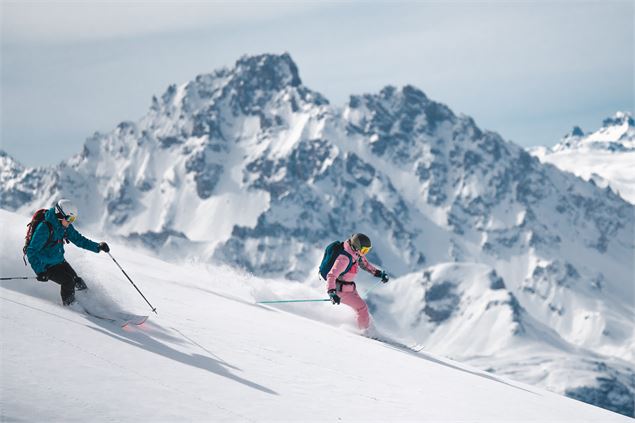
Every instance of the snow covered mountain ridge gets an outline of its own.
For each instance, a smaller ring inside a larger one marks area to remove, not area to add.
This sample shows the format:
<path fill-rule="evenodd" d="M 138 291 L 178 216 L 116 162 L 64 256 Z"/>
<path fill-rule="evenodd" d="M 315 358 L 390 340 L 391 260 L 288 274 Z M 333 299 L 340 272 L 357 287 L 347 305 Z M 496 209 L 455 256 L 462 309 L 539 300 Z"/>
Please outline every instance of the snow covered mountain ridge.
<path fill-rule="evenodd" d="M 149 112 L 137 122 L 123 122 L 110 133 L 91 136 L 81 153 L 53 168 L 27 169 L 5 154 L 0 157 L 0 207 L 26 215 L 62 196 L 74 198 L 83 213 L 78 224 L 86 230 L 146 246 L 171 259 L 182 257 L 221 261 L 260 275 L 305 281 L 309 286 L 320 286 L 314 275 L 325 244 L 358 231 L 368 234 L 375 243 L 369 258 L 399 278 L 383 290 L 375 290 L 368 300 L 377 321 L 444 353 L 467 361 L 479 359 L 478 351 L 463 348 L 476 338 L 493 342 L 480 344 L 489 362 L 478 364 L 522 377 L 528 371 L 514 371 L 524 353 L 535 362 L 571 370 L 556 383 L 536 375 L 532 382 L 591 401 L 632 416 L 633 404 L 622 398 L 635 391 L 632 367 L 635 339 L 633 333 L 634 207 L 609 189 L 604 189 L 540 162 L 518 146 L 503 140 L 497 133 L 481 130 L 470 117 L 458 115 L 412 86 L 386 87 L 376 94 L 353 95 L 344 107 L 336 107 L 302 84 L 297 67 L 288 54 L 242 57 L 233 68 L 221 69 L 181 85 L 171 85 L 162 96 L 153 98 Z"/>
<path fill-rule="evenodd" d="M 597 131 L 590 133 L 584 133 L 578 126 L 574 127 L 572 131 L 564 137 L 562 141 L 551 149 L 555 152 L 575 148 L 589 148 L 601 150 L 618 151 L 630 151 L 635 149 L 635 120 L 630 112 L 618 112 L 612 117 L 606 118 L 603 122 L 603 126 Z"/>
<path fill-rule="evenodd" d="M 601 187 L 610 187 L 627 201 L 635 205 L 635 173 L 632 168 L 635 161 L 635 120 L 630 112 L 618 112 L 612 117 L 605 119 L 602 127 L 598 130 L 587 134 L 577 126 L 552 148 L 542 147 L 532 148 L 528 151 L 543 162 L 552 164 L 563 170 L 570 172 Z"/>

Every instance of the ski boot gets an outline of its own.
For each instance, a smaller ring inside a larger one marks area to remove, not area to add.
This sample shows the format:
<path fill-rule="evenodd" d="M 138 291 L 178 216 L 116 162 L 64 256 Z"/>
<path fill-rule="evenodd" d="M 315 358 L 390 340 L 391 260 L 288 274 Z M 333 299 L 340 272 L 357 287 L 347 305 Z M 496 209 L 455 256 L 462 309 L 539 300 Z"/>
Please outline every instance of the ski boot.
<path fill-rule="evenodd" d="M 72 305 L 76 302 L 75 298 L 75 294 L 74 293 L 67 297 L 62 299 L 63 306 L 67 307 Z"/>
<path fill-rule="evenodd" d="M 74 282 L 75 280 L 75 289 L 78 291 L 82 291 L 87 289 L 87 286 L 81 277 L 75 277 Z"/>

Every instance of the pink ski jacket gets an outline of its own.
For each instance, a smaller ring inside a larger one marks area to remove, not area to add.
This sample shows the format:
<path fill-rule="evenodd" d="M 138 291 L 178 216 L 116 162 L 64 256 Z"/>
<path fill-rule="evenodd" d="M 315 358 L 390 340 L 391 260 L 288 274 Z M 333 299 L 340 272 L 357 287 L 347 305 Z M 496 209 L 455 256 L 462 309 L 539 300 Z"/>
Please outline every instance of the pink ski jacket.
<path fill-rule="evenodd" d="M 377 270 L 373 265 L 369 263 L 365 257 L 357 252 L 350 246 L 349 241 L 344 241 L 344 250 L 349 253 L 353 259 L 353 264 L 347 273 L 340 275 L 341 273 L 345 271 L 349 263 L 348 257 L 341 253 L 336 259 L 331 269 L 327 275 L 327 290 L 336 289 L 336 280 L 350 282 L 354 281 L 360 266 L 369 273 L 374 274 Z"/>

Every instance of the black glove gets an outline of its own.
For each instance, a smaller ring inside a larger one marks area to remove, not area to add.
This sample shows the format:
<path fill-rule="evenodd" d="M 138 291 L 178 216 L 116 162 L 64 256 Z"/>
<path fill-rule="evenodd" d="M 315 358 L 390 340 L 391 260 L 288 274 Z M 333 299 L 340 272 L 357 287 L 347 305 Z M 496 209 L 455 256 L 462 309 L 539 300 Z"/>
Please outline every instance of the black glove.
<path fill-rule="evenodd" d="M 389 277 L 385 271 L 381 270 L 376 270 L 374 274 L 374 276 L 380 278 L 382 282 L 382 283 L 386 283 L 389 281 Z"/>
<path fill-rule="evenodd" d="M 107 253 L 111 250 L 106 242 L 102 242 L 100 243 L 99 244 L 99 250 Z"/>
<path fill-rule="evenodd" d="M 36 279 L 41 282 L 45 282 L 48 281 L 49 278 L 47 272 L 42 272 L 37 274 Z"/>
<path fill-rule="evenodd" d="M 336 294 L 336 290 L 334 289 L 332 289 L 327 291 L 332 303 L 335 304 L 340 304 L 340 297 Z"/>

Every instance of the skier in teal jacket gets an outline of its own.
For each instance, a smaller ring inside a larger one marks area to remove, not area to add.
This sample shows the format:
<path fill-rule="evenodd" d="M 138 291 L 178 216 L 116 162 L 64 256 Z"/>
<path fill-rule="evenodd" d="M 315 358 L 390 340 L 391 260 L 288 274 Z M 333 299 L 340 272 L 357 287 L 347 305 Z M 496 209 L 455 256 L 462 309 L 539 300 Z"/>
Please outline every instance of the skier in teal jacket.
<path fill-rule="evenodd" d="M 82 290 L 87 288 L 85 282 L 77 274 L 64 257 L 64 241 L 73 243 L 78 247 L 98 253 L 102 251 L 109 252 L 109 247 L 105 242 L 97 243 L 86 238 L 77 231 L 72 224 L 76 220 L 78 215 L 77 208 L 68 200 L 62 199 L 56 203 L 54 207 L 45 212 L 45 218 L 35 229 L 26 251 L 27 257 L 32 268 L 37 275 L 37 280 L 43 282 L 51 280 L 61 285 L 61 297 L 64 305 L 71 305 L 75 300 L 75 289 Z"/>

